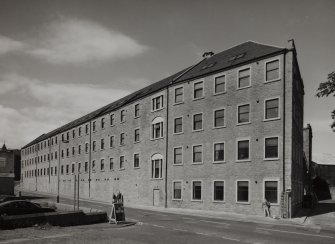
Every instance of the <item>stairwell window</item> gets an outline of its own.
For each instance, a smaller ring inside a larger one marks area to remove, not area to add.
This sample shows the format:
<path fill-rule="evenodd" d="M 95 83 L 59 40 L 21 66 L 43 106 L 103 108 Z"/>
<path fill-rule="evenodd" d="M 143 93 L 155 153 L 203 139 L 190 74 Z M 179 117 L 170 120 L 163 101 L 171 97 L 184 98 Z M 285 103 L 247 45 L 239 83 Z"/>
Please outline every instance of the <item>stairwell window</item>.
<path fill-rule="evenodd" d="M 162 177 L 162 163 L 163 159 L 162 155 L 158 154 L 154 154 L 151 159 L 152 173 L 152 179 L 161 179 Z"/>
<path fill-rule="evenodd" d="M 139 130 L 138 128 L 134 130 L 134 142 L 139 142 L 140 140 L 140 128 Z"/>
<path fill-rule="evenodd" d="M 237 121 L 238 119 L 237 123 L 238 125 L 245 124 L 250 122 L 250 104 L 245 104 L 241 105 L 238 105 L 238 113 L 237 117 L 238 115 Z"/>
<path fill-rule="evenodd" d="M 265 82 L 269 82 L 273 81 L 278 80 L 280 76 L 279 67 L 279 59 L 275 59 L 277 60 L 273 60 L 265 63 L 266 67 Z"/>
<path fill-rule="evenodd" d="M 224 75 L 219 75 L 214 78 L 214 95 L 221 94 L 225 92 L 226 90 L 226 76 Z"/>
<path fill-rule="evenodd" d="M 85 162 L 85 165 L 84 168 L 85 166 L 84 170 L 86 174 L 88 171 L 88 162 Z"/>
<path fill-rule="evenodd" d="M 174 121 L 174 134 L 178 134 L 183 132 L 183 130 L 182 117 L 178 117 L 180 118 L 175 118 Z"/>
<path fill-rule="evenodd" d="M 137 153 L 135 154 L 134 155 L 134 160 L 133 164 L 134 168 L 139 168 L 139 165 L 140 161 L 139 163 L 140 158 L 139 160 L 139 154 Z"/>
<path fill-rule="evenodd" d="M 152 111 L 156 111 L 162 109 L 164 107 L 163 100 L 163 95 L 159 95 L 161 96 L 154 97 L 152 100 Z"/>
<path fill-rule="evenodd" d="M 278 119 L 280 118 L 279 111 L 279 98 L 275 98 L 271 99 L 266 99 L 264 103 L 265 108 L 264 109 L 264 115 L 265 121 L 270 120 Z"/>
<path fill-rule="evenodd" d="M 175 88 L 174 92 L 175 92 L 174 102 L 175 104 L 182 103 L 184 99 L 183 96 L 183 87 L 177 87 L 179 88 Z"/>
<path fill-rule="evenodd" d="M 250 68 L 244 68 L 246 69 L 239 70 L 238 73 L 238 86 L 237 84 L 238 89 L 249 87 L 251 85 L 250 72 Z"/>
<path fill-rule="evenodd" d="M 183 151 L 182 149 L 184 148 L 180 147 L 176 147 L 175 149 L 174 147 L 174 159 L 173 164 L 176 165 L 182 165 L 183 163 Z"/>
<path fill-rule="evenodd" d="M 194 100 L 199 99 L 204 97 L 204 86 L 203 81 L 201 81 L 193 83 L 193 98 Z"/>
<path fill-rule="evenodd" d="M 278 159 L 279 156 L 278 137 L 267 137 L 269 138 L 265 138 L 265 155 L 265 159 Z"/>
<path fill-rule="evenodd" d="M 156 139 L 163 138 L 163 120 L 164 122 L 163 118 L 159 117 L 157 117 L 153 120 L 152 125 L 152 139 Z"/>

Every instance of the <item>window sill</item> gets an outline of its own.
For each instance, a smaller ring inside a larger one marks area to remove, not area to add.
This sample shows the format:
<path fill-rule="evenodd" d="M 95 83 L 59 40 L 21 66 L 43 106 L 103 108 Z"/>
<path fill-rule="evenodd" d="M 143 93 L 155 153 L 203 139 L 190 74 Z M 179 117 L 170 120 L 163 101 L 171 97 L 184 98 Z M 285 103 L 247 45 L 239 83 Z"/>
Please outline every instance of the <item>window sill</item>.
<path fill-rule="evenodd" d="M 102 148 L 104 149 L 100 149 L 100 151 L 104 151 L 106 149 Z"/>
<path fill-rule="evenodd" d="M 204 129 L 201 129 L 197 130 L 192 130 L 192 132 L 200 132 L 204 131 Z"/>
<path fill-rule="evenodd" d="M 250 159 L 246 159 L 244 160 L 236 160 L 236 163 L 251 162 L 251 160 Z"/>
<path fill-rule="evenodd" d="M 266 81 L 265 79 L 264 84 L 265 84 L 274 82 L 282 80 L 280 79 L 282 78 L 277 78 L 272 80 Z"/>
<path fill-rule="evenodd" d="M 221 95 L 226 93 L 226 91 L 223 92 L 215 93 L 214 92 L 213 96 Z"/>
<path fill-rule="evenodd" d="M 172 164 L 172 166 L 183 166 L 185 164 L 181 163 L 183 164 Z"/>
<path fill-rule="evenodd" d="M 184 104 L 184 100 L 183 102 L 179 102 L 172 104 L 175 106 L 179 105 Z"/>
<path fill-rule="evenodd" d="M 140 169 L 140 167 L 132 167 L 135 169 Z"/>
<path fill-rule="evenodd" d="M 119 145 L 120 147 L 124 147 L 126 145 L 122 144 L 124 145 Z"/>
<path fill-rule="evenodd" d="M 213 164 L 225 164 L 227 162 L 225 161 L 214 161 Z"/>
<path fill-rule="evenodd" d="M 240 202 L 236 201 L 236 204 L 249 205 L 250 205 L 250 202 Z"/>
<path fill-rule="evenodd" d="M 263 158 L 264 161 L 276 161 L 280 160 L 280 158 Z"/>
<path fill-rule="evenodd" d="M 238 123 L 235 125 L 239 126 L 251 124 L 251 122 L 246 122 L 242 123 Z"/>
<path fill-rule="evenodd" d="M 193 162 L 190 164 L 195 165 L 203 165 L 203 162 Z"/>
<path fill-rule="evenodd" d="M 155 110 L 151 110 L 152 114 L 154 112 L 156 112 L 160 111 L 164 109 L 164 107 L 162 107 L 160 108 Z"/>
<path fill-rule="evenodd" d="M 251 85 L 243 87 L 238 87 L 237 90 L 241 90 L 246 89 L 251 87 Z"/>
<path fill-rule="evenodd" d="M 105 172 L 105 170 L 100 170 L 100 172 Z"/>
<path fill-rule="evenodd" d="M 124 171 L 126 169 L 124 168 L 120 168 L 119 171 Z"/>
<path fill-rule="evenodd" d="M 226 128 L 226 125 L 223 126 L 213 127 L 213 129 L 217 129 Z"/>
<path fill-rule="evenodd" d="M 201 100 L 205 98 L 205 96 L 204 96 L 197 98 L 193 98 L 193 101 Z"/>
<path fill-rule="evenodd" d="M 135 116 L 134 119 L 137 119 L 141 117 L 142 116 Z"/>
<path fill-rule="evenodd" d="M 184 134 L 184 132 L 176 132 L 178 133 L 173 133 L 173 135 L 177 135 Z"/>
<path fill-rule="evenodd" d="M 151 178 L 152 181 L 157 180 L 163 180 L 163 178 Z"/>
<path fill-rule="evenodd" d="M 122 121 L 122 122 L 119 123 L 121 124 L 125 124 L 126 121 Z"/>
<path fill-rule="evenodd" d="M 179 202 L 184 200 L 180 199 L 172 199 L 172 201 L 179 201 Z"/>
<path fill-rule="evenodd" d="M 160 137 L 160 138 L 149 139 L 152 141 L 154 141 L 164 139 L 164 137 Z"/>
<path fill-rule="evenodd" d="M 134 141 L 134 144 L 137 144 L 141 142 L 142 141 Z"/>
<path fill-rule="evenodd" d="M 191 202 L 200 202 L 198 203 L 203 202 L 202 198 L 201 200 L 192 199 Z"/>
<path fill-rule="evenodd" d="M 223 200 L 213 200 L 212 202 L 214 203 L 223 204 L 226 202 Z"/>
<path fill-rule="evenodd" d="M 263 122 L 273 121 L 280 120 L 280 117 L 275 117 L 277 118 L 265 119 L 264 118 Z"/>
<path fill-rule="evenodd" d="M 111 126 L 110 124 L 110 127 L 114 127 L 115 125 L 116 124 L 112 124 Z"/>

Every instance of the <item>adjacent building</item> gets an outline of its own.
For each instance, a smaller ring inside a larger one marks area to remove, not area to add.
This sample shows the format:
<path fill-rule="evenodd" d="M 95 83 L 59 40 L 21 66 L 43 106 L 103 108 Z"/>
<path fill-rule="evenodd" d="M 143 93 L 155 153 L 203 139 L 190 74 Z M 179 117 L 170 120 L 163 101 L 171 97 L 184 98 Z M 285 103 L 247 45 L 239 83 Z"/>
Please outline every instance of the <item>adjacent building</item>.
<path fill-rule="evenodd" d="M 74 176 L 79 176 L 79 192 L 81 198 L 111 202 L 113 193 L 123 192 L 126 205 L 151 205 L 164 207 L 200 209 L 263 215 L 262 202 L 266 197 L 272 204 L 272 214 L 290 217 L 300 208 L 304 191 L 303 168 L 303 122 L 304 88 L 297 59 L 297 55 L 293 40 L 289 48 L 276 47 L 248 41 L 217 54 L 208 53 L 201 61 L 173 75 L 140 90 L 48 133 L 42 135 L 23 147 L 21 151 L 22 158 L 23 188 L 30 190 L 72 196 L 74 191 Z"/>

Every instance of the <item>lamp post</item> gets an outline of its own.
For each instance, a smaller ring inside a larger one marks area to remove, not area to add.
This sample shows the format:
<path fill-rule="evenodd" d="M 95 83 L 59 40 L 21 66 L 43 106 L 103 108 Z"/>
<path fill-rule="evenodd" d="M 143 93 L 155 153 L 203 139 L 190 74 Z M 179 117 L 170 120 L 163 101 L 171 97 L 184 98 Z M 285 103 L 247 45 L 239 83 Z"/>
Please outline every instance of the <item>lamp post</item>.
<path fill-rule="evenodd" d="M 60 179 L 60 164 L 61 152 L 60 154 L 61 145 L 62 141 L 63 143 L 67 143 L 70 141 L 63 140 L 63 137 L 62 140 L 59 140 L 59 144 L 58 157 L 58 170 L 57 174 L 58 178 L 57 176 L 58 179 L 57 184 L 58 182 L 57 186 L 58 184 L 57 189 L 57 203 L 59 203 L 59 195 Z"/>

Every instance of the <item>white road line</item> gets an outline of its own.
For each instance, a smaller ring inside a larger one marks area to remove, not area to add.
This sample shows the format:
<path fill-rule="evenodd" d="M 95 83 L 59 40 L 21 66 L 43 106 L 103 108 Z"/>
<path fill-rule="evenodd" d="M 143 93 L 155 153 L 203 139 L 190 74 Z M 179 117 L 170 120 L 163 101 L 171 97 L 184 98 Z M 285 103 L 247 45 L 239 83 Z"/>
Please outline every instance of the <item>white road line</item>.
<path fill-rule="evenodd" d="M 227 237 L 225 236 L 221 236 L 222 239 L 225 239 L 239 242 L 241 241 L 238 239 Z"/>
<path fill-rule="evenodd" d="M 200 221 L 208 223 L 211 223 L 225 225 L 230 225 L 230 224 L 222 222 L 210 221 L 204 220 L 200 220 Z"/>
<path fill-rule="evenodd" d="M 194 218 L 182 217 L 182 219 L 191 220 L 196 220 Z"/>
<path fill-rule="evenodd" d="M 177 231 L 188 232 L 190 231 L 183 229 L 173 228 L 173 230 Z"/>
<path fill-rule="evenodd" d="M 151 225 L 159 228 L 167 228 L 167 227 L 159 225 L 153 224 Z"/>
<path fill-rule="evenodd" d="M 210 235 L 206 233 L 196 232 L 195 231 L 196 234 L 201 235 L 209 236 Z"/>
<path fill-rule="evenodd" d="M 256 229 L 270 231 L 279 232 L 286 233 L 295 234 L 308 236 L 321 237 L 325 238 L 329 238 L 333 239 L 335 237 L 323 235 L 318 235 L 305 233 L 297 232 L 287 231 L 281 230 L 277 230 L 262 228 L 258 228 Z"/>

